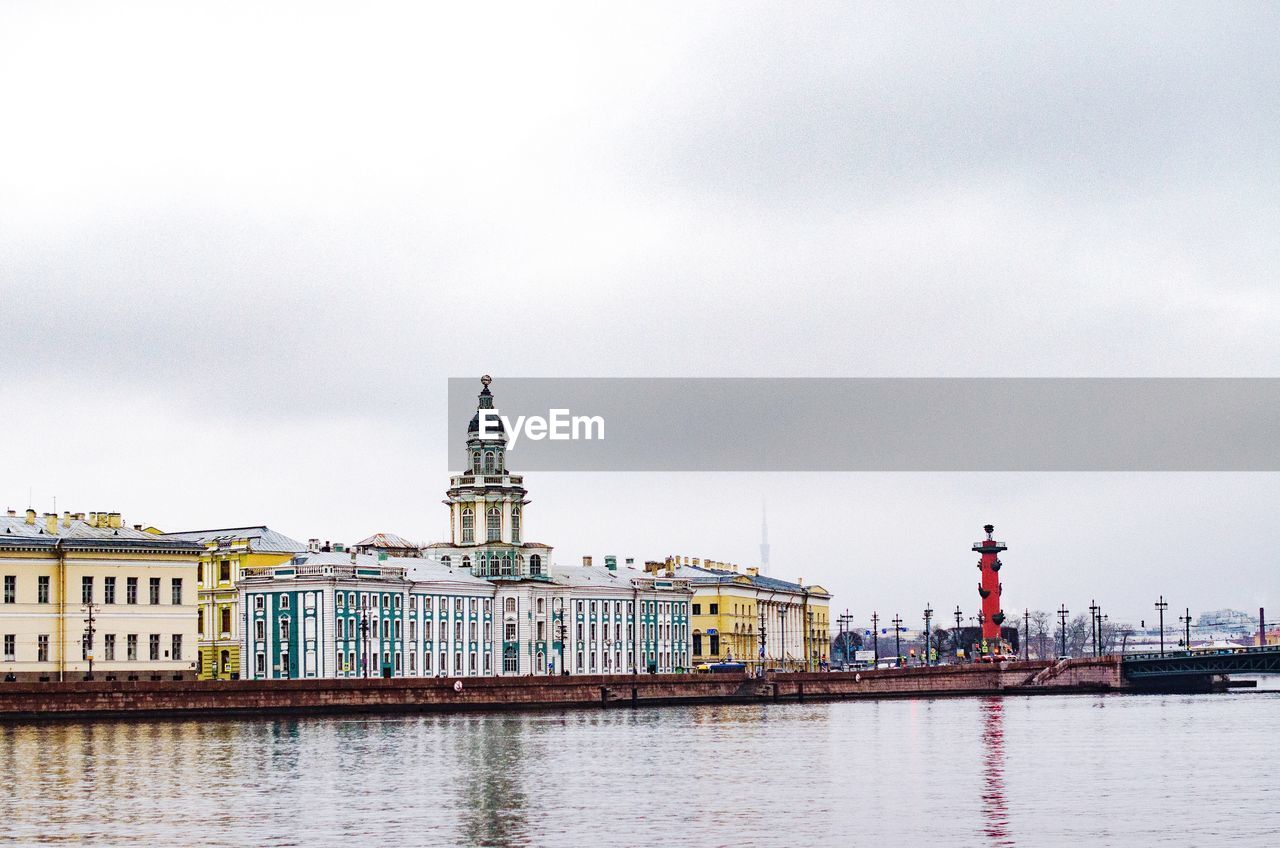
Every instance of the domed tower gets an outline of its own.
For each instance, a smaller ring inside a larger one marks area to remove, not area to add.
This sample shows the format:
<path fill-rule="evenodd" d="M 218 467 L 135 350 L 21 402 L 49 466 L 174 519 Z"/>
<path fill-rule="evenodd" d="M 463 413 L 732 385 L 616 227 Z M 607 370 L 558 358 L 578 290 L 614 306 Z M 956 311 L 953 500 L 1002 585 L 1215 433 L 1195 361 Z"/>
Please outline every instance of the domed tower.
<path fill-rule="evenodd" d="M 986 536 L 985 540 L 973 544 L 972 549 L 981 554 L 978 565 L 981 575 L 978 590 L 981 600 L 981 615 L 982 637 L 989 653 L 1000 653 L 998 649 L 1002 625 L 1005 618 L 1001 604 L 1002 585 L 998 575 L 1002 565 L 999 554 L 1007 549 L 1006 545 L 993 539 L 994 526 L 989 524 L 984 526 Z"/>
<path fill-rule="evenodd" d="M 550 563 L 548 546 L 525 543 L 525 510 L 529 503 L 522 476 L 511 474 L 507 468 L 505 454 L 507 438 L 490 389 L 492 377 L 484 375 L 475 413 L 467 430 L 465 473 L 451 476 L 445 504 L 450 508 L 451 544 L 434 546 L 453 564 L 469 568 L 475 576 L 496 579 L 546 578 Z"/>

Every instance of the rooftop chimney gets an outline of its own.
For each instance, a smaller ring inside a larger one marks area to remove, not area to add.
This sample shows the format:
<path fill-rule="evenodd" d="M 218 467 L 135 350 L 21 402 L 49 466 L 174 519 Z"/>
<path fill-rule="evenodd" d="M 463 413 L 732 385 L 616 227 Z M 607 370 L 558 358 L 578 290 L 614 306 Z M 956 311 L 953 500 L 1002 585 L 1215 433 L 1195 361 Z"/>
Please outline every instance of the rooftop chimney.
<path fill-rule="evenodd" d="M 108 527 L 117 529 L 122 527 L 122 518 L 121 513 L 115 512 L 108 513 Z"/>
<path fill-rule="evenodd" d="M 307 548 L 308 552 L 319 552 L 321 549 L 320 540 L 316 538 L 308 539 Z"/>
<path fill-rule="evenodd" d="M 71 523 L 71 513 L 67 511 L 64 511 L 62 521 L 62 526 L 65 528 L 69 528 Z"/>
<path fill-rule="evenodd" d="M 584 555 L 582 558 L 582 563 L 583 567 L 590 567 L 592 564 L 592 556 L 588 555 Z"/>
<path fill-rule="evenodd" d="M 25 514 L 25 523 L 33 525 L 35 524 L 36 516 L 36 512 L 34 509 L 28 508 Z"/>
<path fill-rule="evenodd" d="M 141 524 L 134 524 L 132 528 L 136 531 L 142 531 L 143 529 L 143 525 Z"/>
<path fill-rule="evenodd" d="M 13 509 L 7 509 L 7 516 L 10 517 L 16 517 L 16 511 Z"/>
<path fill-rule="evenodd" d="M 58 522 L 56 513 L 44 513 L 45 525 L 45 529 L 48 534 L 55 535 L 57 534 L 57 526 Z"/>
<path fill-rule="evenodd" d="M 799 576 L 796 580 L 797 585 L 803 587 L 804 583 L 803 582 L 803 578 Z"/>
<path fill-rule="evenodd" d="M 759 569 L 755 567 L 748 567 L 746 570 L 746 574 L 751 577 L 755 577 L 758 576 Z"/>
<path fill-rule="evenodd" d="M 614 555 L 605 555 L 605 566 L 610 571 L 617 571 L 617 557 Z"/>
<path fill-rule="evenodd" d="M 634 562 L 635 562 L 634 558 L 629 557 L 625 559 L 625 565 L 629 568 L 634 567 Z"/>

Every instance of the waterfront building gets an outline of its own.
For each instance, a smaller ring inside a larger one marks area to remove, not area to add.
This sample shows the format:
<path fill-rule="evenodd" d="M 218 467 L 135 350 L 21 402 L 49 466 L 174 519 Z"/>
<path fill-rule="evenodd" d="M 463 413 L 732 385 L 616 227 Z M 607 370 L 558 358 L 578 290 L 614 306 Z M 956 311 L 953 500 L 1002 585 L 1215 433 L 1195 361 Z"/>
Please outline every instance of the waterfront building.
<path fill-rule="evenodd" d="M 463 570 L 415 557 L 400 558 L 379 554 L 307 551 L 277 565 L 245 569 L 239 585 L 246 645 L 242 674 L 249 679 L 430 676 L 434 675 L 475 676 L 494 673 L 494 585 Z"/>
<path fill-rule="evenodd" d="M 240 674 L 242 636 L 239 592 L 236 585 L 244 568 L 266 566 L 286 561 L 304 548 L 299 542 L 264 526 L 245 527 L 161 533 L 161 538 L 190 541 L 203 547 L 196 578 L 198 603 L 197 625 L 199 644 L 197 662 L 198 675 L 202 679 L 233 679 Z"/>
<path fill-rule="evenodd" d="M 657 673 L 687 671 L 691 665 L 690 610 L 693 591 L 689 580 L 674 575 L 646 573 L 607 554 L 601 568 L 587 555 L 579 567 L 552 563 L 552 546 L 526 540 L 527 496 L 523 478 L 506 468 L 506 434 L 480 438 L 479 410 L 494 408 L 487 377 L 467 436 L 466 473 L 452 475 L 446 497 L 450 518 L 450 540 L 407 551 L 402 538 L 378 533 L 344 551 L 342 545 L 315 542 L 287 562 L 244 570 L 239 585 L 246 649 L 240 666 L 249 678 L 364 676 L 450 676 Z"/>
<path fill-rule="evenodd" d="M 0 641 L 0 674 L 6 680 L 81 680 L 91 672 L 97 679 L 146 680 L 192 679 L 196 674 L 197 610 L 197 569 L 202 547 L 195 542 L 159 537 L 142 529 L 142 525 L 126 526 L 117 512 L 44 514 L 28 509 L 22 516 L 10 509 L 0 520 Z"/>
<path fill-rule="evenodd" d="M 692 587 L 692 657 L 694 664 L 734 661 L 746 663 L 751 668 L 781 668 L 791 670 L 818 670 L 828 661 L 830 595 L 822 586 L 805 586 L 802 579 L 788 581 L 765 576 L 752 566 L 742 570 L 736 564 L 671 555 L 664 560 L 646 562 L 646 570 L 689 580 Z"/>
<path fill-rule="evenodd" d="M 691 592 L 683 581 L 616 568 L 616 559 L 608 556 L 606 567 L 552 567 L 545 581 L 500 581 L 473 576 L 470 569 L 432 559 L 342 552 L 304 552 L 280 564 L 243 569 L 239 586 L 246 644 L 242 673 L 248 679 L 515 675 L 554 674 L 565 668 L 576 675 L 679 671 L 688 667 L 686 610 Z"/>
<path fill-rule="evenodd" d="M 501 611 L 500 674 L 625 673 L 633 671 L 672 672 L 691 667 L 689 615 L 692 591 L 688 581 L 668 575 L 647 574 L 628 565 L 619 570 L 616 557 L 605 556 L 605 568 L 591 565 L 591 557 L 584 557 L 582 566 L 552 566 L 552 546 L 527 539 L 529 502 L 522 475 L 512 474 L 506 463 L 507 436 L 500 419 L 492 419 L 491 433 L 483 436 L 480 417 L 495 407 L 487 375 L 467 430 L 464 473 L 451 476 L 445 502 L 450 512 L 450 541 L 427 545 L 423 554 L 445 566 L 463 568 L 495 585 L 495 601 Z"/>

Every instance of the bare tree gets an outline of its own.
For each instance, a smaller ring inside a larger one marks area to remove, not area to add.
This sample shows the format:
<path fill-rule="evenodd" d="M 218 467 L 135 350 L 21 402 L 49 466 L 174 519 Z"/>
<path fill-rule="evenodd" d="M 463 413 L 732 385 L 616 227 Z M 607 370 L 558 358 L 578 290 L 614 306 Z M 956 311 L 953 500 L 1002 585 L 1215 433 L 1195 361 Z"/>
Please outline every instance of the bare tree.
<path fill-rule="evenodd" d="M 1030 618 L 1031 626 L 1031 643 L 1034 647 L 1037 658 L 1043 659 L 1055 656 L 1053 644 L 1052 617 L 1050 613 L 1040 610 L 1032 611 Z"/>

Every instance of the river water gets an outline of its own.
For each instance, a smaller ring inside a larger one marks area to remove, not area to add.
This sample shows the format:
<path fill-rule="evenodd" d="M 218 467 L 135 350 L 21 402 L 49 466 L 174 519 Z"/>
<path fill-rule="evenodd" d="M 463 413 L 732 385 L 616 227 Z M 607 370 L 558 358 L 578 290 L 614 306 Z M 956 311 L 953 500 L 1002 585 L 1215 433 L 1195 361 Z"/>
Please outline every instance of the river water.
<path fill-rule="evenodd" d="M 31 724 L 0 727 L 0 843 L 187 846 L 400 845 L 626 845 L 1087 846 L 1280 846 L 1280 691 L 1188 696 L 1070 696 L 896 700 L 487 714 L 197 721 L 167 720 Z"/>

